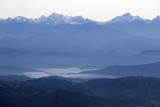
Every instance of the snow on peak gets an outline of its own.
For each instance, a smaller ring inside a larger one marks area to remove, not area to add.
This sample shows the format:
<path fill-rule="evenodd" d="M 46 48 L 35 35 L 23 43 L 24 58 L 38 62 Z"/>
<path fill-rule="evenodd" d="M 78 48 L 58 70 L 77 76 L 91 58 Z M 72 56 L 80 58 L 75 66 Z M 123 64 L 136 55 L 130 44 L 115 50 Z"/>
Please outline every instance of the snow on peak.
<path fill-rule="evenodd" d="M 85 19 L 81 16 L 76 16 L 74 17 L 66 15 L 65 17 L 63 14 L 61 14 L 54 13 L 50 15 L 47 19 L 53 22 L 55 23 L 53 24 L 63 24 L 61 23 L 66 24 L 81 24 L 89 22 L 91 22 L 91 20 Z"/>
<path fill-rule="evenodd" d="M 23 23 L 24 22 L 32 22 L 32 19 L 29 19 L 25 17 L 21 16 L 16 16 L 18 17 L 13 18 L 14 21 Z"/>
<path fill-rule="evenodd" d="M 6 19 L 0 19 L 0 23 L 8 23 L 13 22 L 24 23 L 26 22 L 29 23 L 27 22 L 32 23 L 47 24 L 54 24 L 52 25 L 63 24 L 82 24 L 90 22 L 97 22 L 95 21 L 91 21 L 93 20 L 86 19 L 81 16 L 74 16 L 76 17 L 68 16 L 66 15 L 65 17 L 63 14 L 52 13 L 54 14 L 52 14 L 48 16 L 46 16 L 42 15 L 41 17 L 33 19 L 30 19 L 22 16 L 18 16 L 13 18 L 10 18 L 10 17 Z"/>
<path fill-rule="evenodd" d="M 41 16 L 41 17 L 34 20 L 36 23 L 40 23 L 51 24 L 57 25 L 58 24 L 81 24 L 89 22 L 93 22 L 91 20 L 85 19 L 81 16 L 74 16 L 76 17 L 68 16 L 67 15 L 65 16 L 62 14 L 52 13 L 54 14 L 52 14 L 47 17 L 45 16 Z"/>
<path fill-rule="evenodd" d="M 135 20 L 143 21 L 145 19 L 140 18 L 142 17 L 137 16 L 133 16 L 129 13 L 125 13 L 127 14 L 123 14 L 122 16 L 118 16 L 111 20 L 106 23 L 118 23 L 116 22 L 120 23 L 131 22 Z"/>
<path fill-rule="evenodd" d="M 35 23 L 43 23 L 46 19 L 47 17 L 44 15 L 42 15 L 42 16 L 33 20 Z"/>
<path fill-rule="evenodd" d="M 66 17 L 62 14 L 52 13 L 54 14 L 49 15 L 46 19 L 46 21 L 51 23 L 54 24 L 66 24 L 67 22 L 68 17 Z"/>
<path fill-rule="evenodd" d="M 138 16 L 133 16 L 129 13 L 123 14 L 122 16 L 118 16 L 111 20 L 106 22 L 99 22 L 92 20 L 86 18 L 86 19 L 81 16 L 74 16 L 76 17 L 64 15 L 62 14 L 52 13 L 51 15 L 47 16 L 42 15 L 41 17 L 33 19 L 25 18 L 27 17 L 19 16 L 14 18 L 10 18 L 10 17 L 6 19 L 0 19 L 0 23 L 5 23 L 14 22 L 23 23 L 27 22 L 31 23 L 48 24 L 56 25 L 61 24 L 79 24 L 77 25 L 88 23 L 95 23 L 100 25 L 104 24 L 121 23 L 129 23 L 135 21 L 137 21 L 149 24 L 154 23 L 158 23 L 156 22 L 160 23 L 160 16 L 158 16 L 155 18 L 151 20 L 144 19 Z"/>

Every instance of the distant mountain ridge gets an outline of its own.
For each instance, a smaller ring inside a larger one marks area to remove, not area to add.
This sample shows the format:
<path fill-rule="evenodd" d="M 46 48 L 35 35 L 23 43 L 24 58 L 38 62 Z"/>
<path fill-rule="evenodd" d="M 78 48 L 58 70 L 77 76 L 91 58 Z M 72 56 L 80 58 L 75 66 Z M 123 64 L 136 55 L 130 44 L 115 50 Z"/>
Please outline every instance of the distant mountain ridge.
<path fill-rule="evenodd" d="M 46 24 L 51 24 L 55 25 L 62 24 L 76 24 L 80 25 L 78 24 L 83 24 L 91 22 L 93 23 L 97 23 L 98 22 L 88 19 L 86 19 L 81 16 L 74 16 L 76 17 L 68 16 L 67 15 L 65 16 L 62 14 L 52 13 L 54 14 L 49 15 L 48 17 L 43 15 L 41 17 L 33 19 L 32 18 L 30 19 L 22 16 L 18 16 L 13 18 L 10 18 L 10 17 L 6 19 L 0 19 L 0 23 L 16 23 L 14 22 L 19 23 L 27 23 L 25 22 L 30 23 Z"/>
<path fill-rule="evenodd" d="M 152 22 L 152 20 L 144 19 L 139 16 L 133 16 L 129 13 L 125 13 L 127 14 L 123 14 L 122 16 L 118 16 L 109 21 L 105 22 L 110 24 L 113 23 L 124 23 L 136 21 L 140 21 L 145 23 L 149 23 L 148 24 Z"/>
<path fill-rule="evenodd" d="M 25 25 L 27 28 L 28 29 L 30 25 L 37 28 L 30 29 L 31 32 L 27 32 L 27 34 L 33 33 L 34 30 L 34 34 L 38 29 L 39 28 L 44 28 L 48 26 L 48 27 L 45 31 L 49 30 L 52 26 L 52 25 L 57 26 L 59 26 L 66 25 L 62 27 L 64 28 L 67 25 L 83 25 L 90 24 L 95 25 L 93 24 L 99 25 L 103 27 L 111 28 L 117 30 L 133 35 L 138 36 L 150 38 L 160 38 L 159 36 L 160 32 L 159 33 L 160 23 L 160 16 L 158 16 L 152 19 L 144 19 L 139 16 L 134 16 L 129 13 L 123 14 L 122 16 L 118 16 L 112 19 L 112 20 L 101 22 L 97 21 L 82 17 L 83 16 L 70 16 L 61 14 L 53 13 L 52 15 L 46 16 L 42 15 L 41 17 L 37 18 L 28 18 L 21 16 L 13 17 L 15 18 L 0 19 L 0 35 L 9 36 L 2 33 L 4 32 L 6 27 L 7 27 L 7 32 L 10 33 L 9 35 L 13 35 L 16 32 L 21 30 L 16 27 L 14 28 L 13 26 L 17 24 L 17 26 L 21 26 L 23 28 Z M 22 29 L 25 35 L 26 35 L 26 29 Z M 12 30 L 8 32 L 8 29 L 11 27 Z M 1 27 L 2 25 L 2 29 Z"/>
<path fill-rule="evenodd" d="M 22 16 L 18 16 L 13 18 L 10 18 L 10 17 L 6 19 L 0 19 L 0 23 L 8 23 L 12 22 L 13 24 L 13 22 L 22 23 L 30 23 L 47 24 L 51 24 L 55 25 L 62 24 L 75 24 L 80 25 L 78 24 L 94 23 L 102 25 L 105 24 L 122 23 L 126 23 L 130 22 L 137 21 L 143 22 L 148 24 L 153 23 L 158 21 L 159 23 L 160 21 L 160 16 L 158 16 L 152 19 L 153 20 L 148 19 L 144 19 L 139 16 L 133 16 L 129 13 L 123 14 L 122 16 L 118 16 L 109 21 L 104 22 L 100 22 L 86 18 L 84 18 L 81 16 L 76 16 L 74 17 L 66 15 L 54 13 L 52 13 L 52 14 L 47 17 L 47 16 L 42 15 L 41 17 L 33 19 L 34 18 L 27 18 Z"/>

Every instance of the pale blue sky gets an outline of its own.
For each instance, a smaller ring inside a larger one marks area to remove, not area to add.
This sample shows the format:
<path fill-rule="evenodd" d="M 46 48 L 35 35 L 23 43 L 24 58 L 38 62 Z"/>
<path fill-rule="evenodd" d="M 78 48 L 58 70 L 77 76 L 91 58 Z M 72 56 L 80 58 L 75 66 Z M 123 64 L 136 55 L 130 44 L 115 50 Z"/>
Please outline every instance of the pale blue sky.
<path fill-rule="evenodd" d="M 104 21 L 112 19 L 113 17 L 121 15 L 125 13 L 129 12 L 134 15 L 138 15 L 144 18 L 151 19 L 156 16 L 160 14 L 160 0 L 0 0 L 0 18 L 14 17 L 17 16 L 23 16 L 31 18 L 40 17 L 38 16 L 44 15 L 48 16 L 50 14 L 54 12 L 66 15 L 73 16 L 81 15 L 81 16 L 99 21 Z"/>

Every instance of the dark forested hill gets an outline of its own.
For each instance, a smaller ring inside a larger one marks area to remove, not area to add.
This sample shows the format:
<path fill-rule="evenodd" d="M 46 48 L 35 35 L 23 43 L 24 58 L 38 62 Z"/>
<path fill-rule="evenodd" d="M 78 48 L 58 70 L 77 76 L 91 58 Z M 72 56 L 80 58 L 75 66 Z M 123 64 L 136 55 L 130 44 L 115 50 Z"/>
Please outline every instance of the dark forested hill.
<path fill-rule="evenodd" d="M 80 83 L 75 83 L 69 82 L 65 80 L 60 79 L 48 78 L 43 78 L 32 80 L 31 80 L 24 82 L 13 82 L 12 84 L 25 87 L 27 86 L 34 87 L 37 89 L 43 90 L 47 92 L 52 92 L 50 93 L 56 92 L 56 91 L 61 89 L 70 91 L 74 92 L 83 93 L 87 95 L 92 96 L 104 98 L 115 99 L 119 99 L 123 100 L 130 99 L 142 100 L 158 102 L 160 101 L 160 87 L 159 82 L 160 84 L 160 80 L 159 78 L 139 77 L 124 77 L 126 78 L 108 79 L 96 79 L 90 80 L 86 82 Z"/>
<path fill-rule="evenodd" d="M 151 102 L 143 100 L 129 99 L 122 99 L 124 100 L 119 99 L 119 100 L 99 98 L 100 97 L 94 97 L 80 93 L 63 90 L 61 89 L 53 92 L 49 92 L 41 90 L 32 86 L 26 86 L 18 84 L 14 84 L 5 82 L 0 82 L 0 106 L 3 107 L 116 107 L 138 107 L 136 106 L 145 107 L 154 107 L 154 103 L 153 105 Z"/>
<path fill-rule="evenodd" d="M 138 107 L 136 106 L 145 107 L 154 107 L 154 103 L 153 105 L 151 102 L 143 100 L 130 99 L 126 99 L 120 100 L 122 99 L 117 100 L 111 99 L 107 99 L 96 97 L 94 97 L 80 93 L 63 90 L 58 90 L 54 92 L 50 92 L 44 91 L 34 87 L 30 86 L 26 86 L 15 84 L 3 82 L 0 82 L 0 106 L 3 107 L 83 107 L 116 107 Z"/>

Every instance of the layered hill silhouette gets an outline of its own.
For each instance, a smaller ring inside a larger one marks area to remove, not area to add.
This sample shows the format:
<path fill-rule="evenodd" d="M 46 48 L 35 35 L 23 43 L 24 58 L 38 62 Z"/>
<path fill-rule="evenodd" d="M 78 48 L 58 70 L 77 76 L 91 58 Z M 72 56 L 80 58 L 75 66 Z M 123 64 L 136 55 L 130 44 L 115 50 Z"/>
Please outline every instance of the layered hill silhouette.
<path fill-rule="evenodd" d="M 91 74 L 104 75 L 112 77 L 117 77 L 132 76 L 138 76 L 153 77 L 160 77 L 159 72 L 160 74 L 160 62 L 158 62 L 156 63 L 145 64 L 135 65 L 121 66 L 117 65 L 111 66 L 97 70 L 94 70 L 83 72 L 85 75 L 85 73 L 87 74 Z"/>
<path fill-rule="evenodd" d="M 114 79 L 97 79 L 82 83 L 75 83 L 69 82 L 64 80 L 51 78 L 50 77 L 48 78 L 44 78 L 26 81 L 24 82 L 0 82 L 0 90 L 1 99 L 0 104 L 4 104 L 2 105 L 9 104 L 6 106 L 11 107 L 18 106 L 25 107 L 29 107 L 27 106 L 34 107 L 53 107 L 51 106 L 58 107 L 67 107 L 65 106 L 76 107 L 84 106 L 89 107 L 98 107 L 96 106 L 103 107 L 137 107 L 137 106 L 144 107 L 153 107 L 158 104 L 159 98 L 160 89 L 158 84 L 160 80 L 157 78 L 152 78 L 134 77 L 130 77 Z"/>
<path fill-rule="evenodd" d="M 47 67 L 79 67 L 98 68 L 111 65 L 127 64 L 136 64 L 156 62 L 160 61 L 159 57 L 152 58 L 152 56 L 146 57 L 130 57 L 132 55 L 148 50 L 159 50 L 160 45 L 159 38 L 160 30 L 159 32 L 160 24 L 159 16 L 151 20 L 144 19 L 139 16 L 133 16 L 129 13 L 125 14 L 121 16 L 118 16 L 111 20 L 103 23 L 98 22 L 88 19 L 79 16 L 75 17 L 66 16 L 55 13 L 49 16 L 43 16 L 39 18 L 35 19 L 30 19 L 23 17 L 10 18 L 6 19 L 1 19 L 0 24 L 0 53 L 2 62 L 0 64 L 2 66 L 11 66 L 32 68 Z M 117 54 L 107 55 L 111 52 L 119 53 Z M 8 53 L 6 52 L 5 48 L 9 49 Z M 50 52 L 50 54 L 46 54 L 46 52 Z M 124 56 L 129 56 L 129 57 L 122 57 Z M 79 54 L 84 55 L 80 56 Z M 71 62 L 73 63 L 66 63 Z"/>

